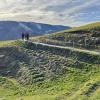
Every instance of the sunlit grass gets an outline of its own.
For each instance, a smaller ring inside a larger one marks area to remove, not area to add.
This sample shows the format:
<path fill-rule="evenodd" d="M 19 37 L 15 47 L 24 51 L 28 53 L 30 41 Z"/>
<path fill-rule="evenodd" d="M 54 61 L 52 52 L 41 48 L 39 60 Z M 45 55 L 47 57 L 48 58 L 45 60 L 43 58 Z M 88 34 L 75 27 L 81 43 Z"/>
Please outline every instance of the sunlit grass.
<path fill-rule="evenodd" d="M 18 40 L 14 40 L 16 41 L 13 40 L 11 41 L 0 41 L 0 47 L 7 47 L 18 46 L 22 46 L 24 43 L 24 41 Z"/>

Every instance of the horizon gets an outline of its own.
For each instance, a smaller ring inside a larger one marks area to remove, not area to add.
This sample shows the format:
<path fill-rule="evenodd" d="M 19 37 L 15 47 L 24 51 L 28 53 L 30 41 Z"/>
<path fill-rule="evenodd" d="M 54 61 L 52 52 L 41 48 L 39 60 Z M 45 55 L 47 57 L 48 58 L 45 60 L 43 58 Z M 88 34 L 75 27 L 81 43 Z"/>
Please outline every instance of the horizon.
<path fill-rule="evenodd" d="M 78 0 L 77 1 L 71 0 L 54 0 L 48 1 L 50 0 L 40 0 L 42 1 L 36 0 L 15 0 L 17 1 L 9 0 L 1 0 L 0 3 L 0 21 L 15 21 L 20 22 L 18 21 L 28 22 L 32 22 L 48 24 L 55 25 L 61 25 L 73 27 L 76 27 L 92 23 L 96 22 L 100 22 L 100 4 L 99 0 L 81 0 L 82 1 Z"/>
<path fill-rule="evenodd" d="M 91 24 L 100 23 L 100 21 L 91 22 L 87 23 L 77 26 L 71 26 L 58 24 L 54 24 L 44 23 L 38 22 L 26 21 L 22 21 L 10 20 L 0 20 L 0 22 L 15 22 L 22 23 L 20 22 L 33 23 L 43 24 L 52 25 L 59 25 L 57 26 L 61 25 L 59 26 L 65 26 L 74 28 L 75 27 L 79 27 Z"/>

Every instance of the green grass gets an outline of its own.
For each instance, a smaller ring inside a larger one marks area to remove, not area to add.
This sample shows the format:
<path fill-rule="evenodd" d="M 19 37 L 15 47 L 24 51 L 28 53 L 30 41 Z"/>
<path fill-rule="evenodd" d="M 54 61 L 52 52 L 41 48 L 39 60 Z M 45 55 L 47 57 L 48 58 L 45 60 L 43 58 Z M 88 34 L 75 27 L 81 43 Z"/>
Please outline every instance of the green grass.
<path fill-rule="evenodd" d="M 12 42 L 7 41 L 9 42 L 0 43 L 1 47 L 1 50 L 0 54 L 4 55 L 4 57 L 1 57 L 0 62 L 1 66 L 5 60 L 6 65 L 4 67 L 7 69 L 2 69 L 3 72 L 9 71 L 12 73 L 15 72 L 13 71 L 18 72 L 13 75 L 13 74 L 10 75 L 10 76 L 3 73 L 3 76 L 0 72 L 0 98 L 4 98 L 4 100 L 99 100 L 100 98 L 99 93 L 100 95 L 100 72 L 99 55 L 92 54 L 84 52 L 79 52 L 67 50 L 51 48 L 48 49 L 44 47 L 38 48 L 36 48 L 33 44 L 25 43 L 21 41 L 10 41 Z M 43 78 L 43 81 L 38 79 Z M 32 83 L 32 80 L 36 81 Z M 78 65 L 76 64 L 77 62 L 78 60 Z M 11 47 L 9 48 L 11 49 L 7 48 L 6 47 Z M 69 52 L 71 53 L 69 56 Z M 15 48 L 12 47 L 16 46 L 15 47 Z M 19 66 L 17 64 L 18 62 Z M 4 46 L 5 48 L 3 49 Z"/>
<path fill-rule="evenodd" d="M 41 83 L 31 85 L 23 88 L 18 86 L 20 85 L 16 84 L 16 81 L 12 79 L 8 79 L 15 84 L 17 85 L 15 86 L 13 84 L 12 88 L 8 86 L 8 88 L 0 87 L 0 97 L 2 98 L 6 98 L 8 100 L 17 100 L 15 99 L 21 100 L 19 99 L 28 100 L 34 100 L 32 99 L 39 100 L 71 100 L 88 100 L 92 100 L 94 98 L 95 98 L 94 100 L 99 100 L 100 86 L 100 70 L 95 70 L 94 67 L 91 71 L 79 70 L 76 68 L 70 68 L 66 69 L 68 70 L 66 74 L 63 78 L 58 78 L 57 80 L 49 81 L 45 81 Z M 19 87 L 19 89 L 17 89 L 17 95 L 13 93 L 16 93 L 15 90 L 16 86 Z M 95 90 L 95 88 L 97 85 L 98 87 Z M 11 84 L 7 82 L 6 84 Z M 97 98 L 99 99 L 96 99 Z"/>
<path fill-rule="evenodd" d="M 85 31 L 89 31 L 98 30 L 100 29 L 100 22 L 95 22 L 97 23 L 94 23 L 82 26 L 73 28 L 71 29 L 59 32 L 57 33 L 68 32 L 70 32 L 68 33 L 81 30 Z"/>
<path fill-rule="evenodd" d="M 0 41 L 0 47 L 6 47 L 17 46 L 21 46 L 25 43 L 23 41 L 17 40 L 15 41 Z"/>

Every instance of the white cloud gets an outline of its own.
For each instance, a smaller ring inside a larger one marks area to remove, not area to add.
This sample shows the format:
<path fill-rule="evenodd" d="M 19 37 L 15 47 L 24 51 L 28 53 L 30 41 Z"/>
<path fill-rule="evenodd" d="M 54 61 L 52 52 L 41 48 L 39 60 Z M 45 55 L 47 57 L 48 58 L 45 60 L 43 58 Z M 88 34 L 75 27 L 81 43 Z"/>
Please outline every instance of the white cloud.
<path fill-rule="evenodd" d="M 100 6 L 99 0 L 68 0 L 0 0 L 0 20 L 9 20 L 26 21 L 32 21 L 46 23 L 55 24 L 72 25 L 80 25 L 85 23 L 81 20 L 78 20 L 79 15 L 81 17 L 82 13 L 84 15 L 86 14 L 82 11 L 86 10 L 91 7 L 96 6 Z M 95 12 L 95 9 L 94 10 Z"/>
<path fill-rule="evenodd" d="M 87 1 L 80 5 L 74 7 L 66 11 L 69 15 L 70 14 L 81 12 L 80 11 L 85 9 L 94 5 L 98 0 L 87 0 Z"/>

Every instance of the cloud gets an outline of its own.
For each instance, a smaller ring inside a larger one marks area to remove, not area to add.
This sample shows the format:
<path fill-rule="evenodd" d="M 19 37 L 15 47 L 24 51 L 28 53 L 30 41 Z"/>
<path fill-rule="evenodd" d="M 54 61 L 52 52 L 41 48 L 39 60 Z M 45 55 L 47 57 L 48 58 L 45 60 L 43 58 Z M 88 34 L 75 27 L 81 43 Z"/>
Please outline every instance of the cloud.
<path fill-rule="evenodd" d="M 99 0 L 66 0 L 0 0 L 0 20 L 9 20 L 26 21 L 32 21 L 44 23 L 57 24 L 68 25 L 73 26 L 77 26 L 83 24 L 88 23 L 88 20 L 86 20 L 94 14 L 92 13 L 95 13 L 98 19 L 94 18 L 93 18 L 95 21 L 100 20 L 99 14 L 100 10 L 99 6 L 100 6 Z M 89 13 L 90 15 L 86 14 Z M 98 12 L 97 10 L 98 7 Z"/>

